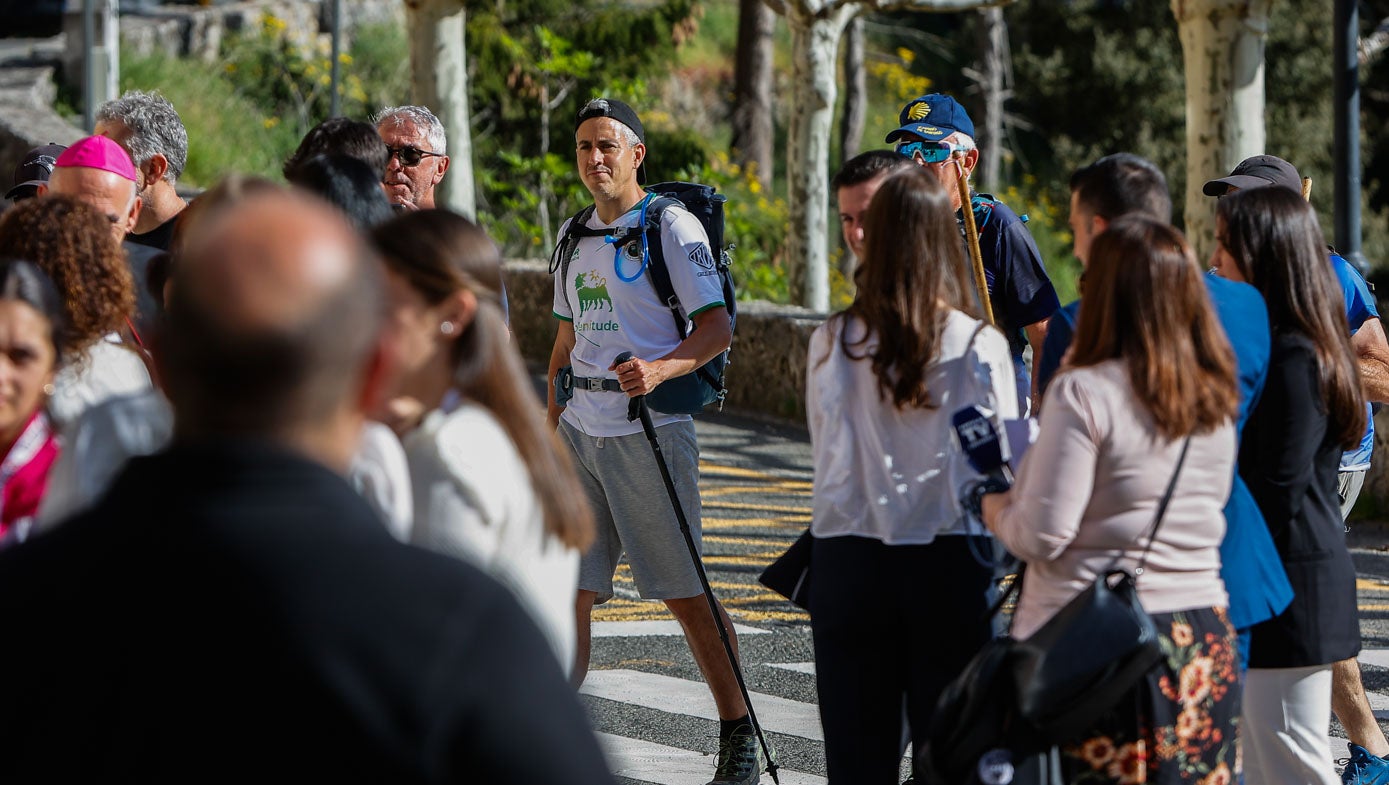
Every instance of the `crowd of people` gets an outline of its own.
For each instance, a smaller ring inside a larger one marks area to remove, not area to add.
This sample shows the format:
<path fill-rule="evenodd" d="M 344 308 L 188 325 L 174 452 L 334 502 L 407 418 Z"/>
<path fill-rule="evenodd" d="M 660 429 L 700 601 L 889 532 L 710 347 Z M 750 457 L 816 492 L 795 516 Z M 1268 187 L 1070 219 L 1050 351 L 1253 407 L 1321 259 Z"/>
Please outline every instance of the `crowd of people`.
<path fill-rule="evenodd" d="M 770 763 L 740 689 L 733 624 L 699 580 L 699 449 L 690 415 L 652 411 L 650 441 L 630 402 L 705 365 L 733 340 L 714 248 L 696 215 L 646 190 L 646 133 L 634 107 L 603 97 L 582 104 L 574 119 L 577 173 L 594 203 L 560 227 L 548 399 L 542 407 L 511 338 L 500 252 L 481 227 L 436 205 L 449 164 L 443 124 L 424 106 L 385 107 L 370 123 L 335 117 L 314 128 L 282 168 L 287 185 L 233 172 L 189 203 L 177 191 L 189 141 L 176 109 L 156 93 L 132 92 L 99 108 L 94 136 L 33 149 L 17 167 L 0 228 L 0 600 L 11 645 L 0 648 L 1 771 L 15 779 L 256 778 L 268 761 L 297 779 L 610 783 L 611 777 L 574 693 L 589 669 L 591 620 L 625 558 L 641 597 L 663 602 L 680 624 L 721 720 L 712 785 L 754 784 Z M 1353 742 L 1345 783 L 1389 782 L 1389 750 L 1359 683 L 1356 584 L 1342 523 L 1363 483 L 1374 439 L 1369 404 L 1389 400 L 1389 345 L 1365 280 L 1327 246 L 1290 162 L 1258 155 L 1205 185 L 1218 202 L 1216 250 L 1205 270 L 1177 228 L 1163 173 L 1130 153 L 1105 156 L 1071 177 L 1070 221 L 1085 299 L 1062 307 L 1024 220 L 999 199 L 967 189 L 979 155 L 969 114 L 954 98 L 933 93 L 908 102 L 884 148 L 849 159 L 833 180 L 846 250 L 858 259 L 854 303 L 819 327 L 809 345 L 806 396 L 814 465 L 810 612 L 829 781 L 894 785 L 908 740 L 922 759 L 941 694 L 994 635 L 999 545 L 1026 567 L 1009 634 L 1026 640 L 1107 570 L 1136 567 L 1138 596 L 1161 635 L 1162 660 L 1084 732 L 1060 745 L 1064 782 L 1335 783 L 1326 732 L 1333 709 Z M 1037 418 L 1011 489 L 984 496 L 977 520 L 961 496 L 979 477 L 952 431 L 952 416 L 971 405 L 1002 421 Z M 649 279 L 653 243 L 674 298 L 664 300 Z M 679 500 L 692 540 L 675 524 L 669 500 Z"/>

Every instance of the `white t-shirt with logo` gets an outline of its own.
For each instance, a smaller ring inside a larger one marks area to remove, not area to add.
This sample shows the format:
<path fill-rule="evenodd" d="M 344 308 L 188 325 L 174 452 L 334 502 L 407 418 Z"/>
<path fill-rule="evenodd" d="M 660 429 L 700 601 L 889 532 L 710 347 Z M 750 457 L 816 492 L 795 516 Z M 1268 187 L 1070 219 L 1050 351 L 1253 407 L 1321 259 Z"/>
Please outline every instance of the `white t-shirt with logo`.
<path fill-rule="evenodd" d="M 575 376 L 590 378 L 616 378 L 608 368 L 617 356 L 626 350 L 642 360 L 656 360 L 674 350 L 681 341 L 669 308 L 661 303 L 643 266 L 643 241 L 639 236 L 619 250 L 600 236 L 579 238 L 563 279 L 555 282 L 553 315 L 574 325 L 575 345 L 570 357 Z M 661 241 L 672 286 L 688 318 L 724 304 L 721 284 L 702 224 L 684 208 L 673 204 L 662 214 Z M 640 421 L 627 421 L 628 396 L 619 392 L 591 391 L 577 387 L 562 416 L 567 423 L 590 436 L 619 436 L 641 432 Z M 610 224 L 604 224 L 594 212 L 586 225 L 594 230 L 640 226 L 645 200 Z M 688 415 L 668 415 L 652 411 L 653 423 L 657 426 L 690 419 Z M 562 237 L 569 225 L 567 221 L 560 231 Z"/>

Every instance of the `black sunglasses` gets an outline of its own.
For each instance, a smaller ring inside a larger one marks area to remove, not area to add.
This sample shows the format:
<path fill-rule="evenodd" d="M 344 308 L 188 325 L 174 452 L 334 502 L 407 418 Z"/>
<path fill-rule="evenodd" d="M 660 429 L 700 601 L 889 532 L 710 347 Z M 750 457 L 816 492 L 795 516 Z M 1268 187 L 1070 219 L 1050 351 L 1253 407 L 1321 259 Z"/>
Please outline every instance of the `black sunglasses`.
<path fill-rule="evenodd" d="M 411 167 L 418 165 L 425 156 L 442 156 L 443 154 L 419 149 L 413 146 L 395 147 L 388 146 L 388 163 L 391 157 L 398 157 L 402 166 Z"/>

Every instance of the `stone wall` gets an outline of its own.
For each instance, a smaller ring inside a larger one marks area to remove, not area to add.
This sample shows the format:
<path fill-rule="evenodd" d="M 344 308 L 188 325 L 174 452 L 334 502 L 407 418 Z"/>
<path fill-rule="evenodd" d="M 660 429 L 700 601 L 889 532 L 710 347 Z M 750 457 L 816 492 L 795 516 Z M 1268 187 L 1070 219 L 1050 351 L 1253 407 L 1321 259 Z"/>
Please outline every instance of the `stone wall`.
<path fill-rule="evenodd" d="M 327 0 L 248 0 L 209 7 L 172 5 L 121 15 L 121 40 L 129 51 L 141 54 L 162 52 L 170 56 L 199 58 L 211 62 L 218 57 L 222 43 L 227 34 L 256 28 L 267 15 L 285 20 L 287 31 L 300 46 L 309 46 L 331 30 L 332 3 Z M 348 36 L 358 25 L 387 22 L 404 23 L 404 4 L 396 0 L 346 0 L 342 3 L 343 13 L 342 28 Z"/>
<path fill-rule="evenodd" d="M 0 162 L 4 162 L 5 190 L 9 188 L 12 169 L 31 148 L 48 143 L 70 144 L 84 136 L 81 130 L 66 121 L 51 108 L 55 92 L 52 67 L 28 67 L 8 66 L 0 69 Z"/>
<path fill-rule="evenodd" d="M 726 376 L 729 391 L 726 408 L 746 413 L 803 423 L 805 418 L 804 385 L 806 370 L 806 353 L 811 333 L 822 321 L 822 317 L 802 308 L 775 305 L 763 302 L 739 303 L 738 321 Z M 533 364 L 547 366 L 555 337 L 556 321 L 552 314 L 553 286 L 546 261 L 514 260 L 507 262 L 506 272 L 512 331 L 524 357 Z"/>

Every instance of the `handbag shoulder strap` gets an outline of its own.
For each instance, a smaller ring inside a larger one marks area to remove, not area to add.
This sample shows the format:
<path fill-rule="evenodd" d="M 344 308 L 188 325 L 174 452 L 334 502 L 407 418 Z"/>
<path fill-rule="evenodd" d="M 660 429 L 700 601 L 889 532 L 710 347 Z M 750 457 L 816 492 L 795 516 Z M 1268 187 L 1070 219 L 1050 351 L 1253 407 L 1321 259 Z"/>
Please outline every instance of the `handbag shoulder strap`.
<path fill-rule="evenodd" d="M 1135 578 L 1142 575 L 1157 533 L 1175 489 L 1179 476 L 1190 446 L 1191 438 L 1189 434 L 1184 442 L 1177 462 L 1163 496 L 1157 508 L 1153 522 L 1149 528 L 1148 539 L 1134 572 Z"/>

